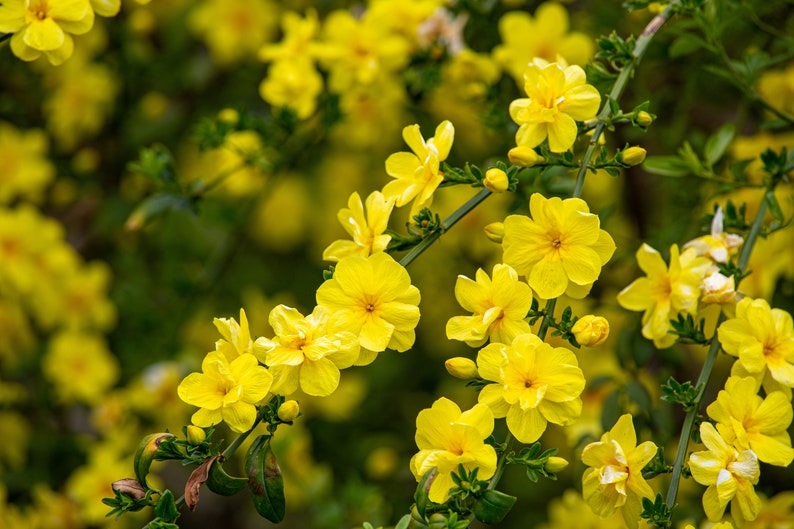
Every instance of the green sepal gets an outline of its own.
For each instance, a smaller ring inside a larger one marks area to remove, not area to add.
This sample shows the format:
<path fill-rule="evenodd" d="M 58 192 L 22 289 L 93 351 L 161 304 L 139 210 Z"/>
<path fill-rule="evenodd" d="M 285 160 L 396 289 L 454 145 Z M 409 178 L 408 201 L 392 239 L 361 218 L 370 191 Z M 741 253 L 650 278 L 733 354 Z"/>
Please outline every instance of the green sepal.
<path fill-rule="evenodd" d="M 414 495 L 414 499 L 418 513 L 423 518 L 425 518 L 427 506 L 430 501 L 429 498 L 429 491 L 433 482 L 438 474 L 438 467 L 433 467 L 423 475 L 418 485 Z"/>
<path fill-rule="evenodd" d="M 516 502 L 517 498 L 498 491 L 489 489 L 485 491 L 475 504 L 473 508 L 473 512 L 476 518 L 481 521 L 488 524 L 493 524 L 500 523 L 508 513 Z"/>
<path fill-rule="evenodd" d="M 245 466 L 248 486 L 253 498 L 254 505 L 258 513 L 269 521 L 276 523 L 281 522 L 285 515 L 285 502 L 283 478 L 275 455 L 270 447 L 271 435 L 261 435 L 255 439 L 246 456 Z"/>
<path fill-rule="evenodd" d="M 220 457 L 213 462 L 205 485 L 214 493 L 225 496 L 230 496 L 239 492 L 245 488 L 248 482 L 246 478 L 230 476 L 222 467 L 222 463 L 223 457 Z"/>

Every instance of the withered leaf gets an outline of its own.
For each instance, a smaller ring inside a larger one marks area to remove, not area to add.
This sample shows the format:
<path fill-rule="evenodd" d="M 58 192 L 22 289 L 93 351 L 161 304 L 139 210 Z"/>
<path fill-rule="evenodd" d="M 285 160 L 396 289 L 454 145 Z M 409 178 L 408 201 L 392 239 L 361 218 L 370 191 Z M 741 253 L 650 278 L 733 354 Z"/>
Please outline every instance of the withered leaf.
<path fill-rule="evenodd" d="M 190 511 L 194 511 L 199 500 L 199 494 L 201 486 L 207 481 L 210 469 L 216 459 L 223 458 L 223 454 L 218 454 L 207 459 L 197 468 L 192 472 L 185 485 L 184 499 L 186 504 Z"/>

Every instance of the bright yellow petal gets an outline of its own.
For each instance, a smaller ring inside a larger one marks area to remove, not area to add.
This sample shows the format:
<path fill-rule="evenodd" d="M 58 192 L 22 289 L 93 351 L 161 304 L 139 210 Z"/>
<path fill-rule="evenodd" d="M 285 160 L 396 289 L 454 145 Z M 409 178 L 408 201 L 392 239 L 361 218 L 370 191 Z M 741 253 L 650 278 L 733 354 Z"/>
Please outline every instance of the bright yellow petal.
<path fill-rule="evenodd" d="M 547 422 L 538 409 L 534 409 L 522 410 L 519 405 L 514 405 L 509 408 L 506 421 L 508 428 L 520 443 L 532 443 L 538 440 L 546 428 Z"/>
<path fill-rule="evenodd" d="M 254 405 L 242 402 L 237 402 L 223 407 L 221 411 L 224 420 L 232 431 L 242 433 L 252 428 L 256 418 L 256 409 Z"/>
<path fill-rule="evenodd" d="M 64 31 L 61 28 L 53 19 L 48 17 L 41 20 L 36 20 L 30 23 L 24 31 L 23 36 L 25 44 L 35 49 L 43 51 L 48 51 L 58 49 L 63 45 L 65 37 Z"/>
<path fill-rule="evenodd" d="M 558 297 L 564 293 L 568 284 L 568 277 L 563 267 L 558 259 L 554 259 L 545 257 L 534 265 L 529 275 L 528 280 L 529 286 L 533 288 L 540 298 L 545 299 L 549 299 Z"/>
<path fill-rule="evenodd" d="M 323 358 L 316 361 L 308 361 L 303 364 L 300 371 L 300 386 L 303 392 L 309 395 L 316 396 L 327 396 L 334 392 L 338 386 L 340 378 L 340 374 L 339 370 L 332 361 L 326 358 Z"/>
<path fill-rule="evenodd" d="M 549 151 L 556 153 L 561 153 L 570 149 L 574 143 L 578 132 L 575 120 L 566 114 L 559 114 L 554 121 L 548 124 Z"/>

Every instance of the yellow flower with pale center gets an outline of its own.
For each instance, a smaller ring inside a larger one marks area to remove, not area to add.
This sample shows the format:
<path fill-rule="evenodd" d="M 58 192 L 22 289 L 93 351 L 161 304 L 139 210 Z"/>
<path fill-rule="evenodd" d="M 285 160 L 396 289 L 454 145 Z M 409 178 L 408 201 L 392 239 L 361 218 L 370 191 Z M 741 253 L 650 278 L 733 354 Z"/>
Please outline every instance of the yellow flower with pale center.
<path fill-rule="evenodd" d="M 606 517 L 613 514 L 619 509 L 628 528 L 637 528 L 642 510 L 642 498 L 654 498 L 653 491 L 642 475 L 643 467 L 656 455 L 657 447 L 651 440 L 638 445 L 631 414 L 624 414 L 618 420 L 611 430 L 602 435 L 599 442 L 590 443 L 584 448 L 581 458 L 584 464 L 590 467 L 584 473 L 582 480 L 584 498 L 593 511 L 601 517 Z"/>
<path fill-rule="evenodd" d="M 528 66 L 524 73 L 524 89 L 528 97 L 517 99 L 511 102 L 509 109 L 510 116 L 519 126 L 516 136 L 517 146 L 536 147 L 548 138 L 550 151 L 557 153 L 567 151 L 575 142 L 578 132 L 576 121 L 583 121 L 595 118 L 602 98 L 596 88 L 587 84 L 584 69 L 575 65 L 565 67 L 559 64 L 536 60 Z"/>
<path fill-rule="evenodd" d="M 509 215 L 504 222 L 505 232 L 503 242 L 503 262 L 515 268 L 518 273 L 526 276 L 530 287 L 543 299 L 557 298 L 564 293 L 577 298 L 584 297 L 600 274 L 601 268 L 611 257 L 615 249 L 614 241 L 608 233 L 600 228 L 600 222 L 597 215 L 591 213 L 584 200 L 573 198 L 562 200 L 556 197 L 548 199 L 536 192 L 530 198 L 531 219 L 522 215 Z"/>
<path fill-rule="evenodd" d="M 414 216 L 423 208 L 428 207 L 432 204 L 433 194 L 445 177 L 440 168 L 440 163 L 446 159 L 450 151 L 454 138 L 454 128 L 450 121 L 444 121 L 435 129 L 435 135 L 426 141 L 422 136 L 418 125 L 411 125 L 403 128 L 403 138 L 413 152 L 400 152 L 390 155 L 386 161 L 386 172 L 395 179 L 384 186 L 383 191 L 384 196 L 396 199 L 396 206 L 401 207 L 413 200 L 410 215 Z"/>
<path fill-rule="evenodd" d="M 548 422 L 561 425 L 571 424 L 580 415 L 582 407 L 581 393 L 585 386 L 585 380 L 574 353 L 562 347 L 553 348 L 534 334 L 523 334 L 516 337 L 511 344 L 492 343 L 478 352 L 477 363 L 479 376 L 492 383 L 485 386 L 479 394 L 478 402 L 489 405 L 496 418 L 505 417 L 510 432 L 522 443 L 531 443 L 537 440 L 545 430 Z"/>
<path fill-rule="evenodd" d="M 0 12 L 0 32 L 13 33 L 10 44 L 11 50 L 16 56 L 25 61 L 33 61 L 43 53 L 51 64 L 58 65 L 62 63 L 72 55 L 74 47 L 72 35 L 80 35 L 86 33 L 92 28 L 94 20 L 94 12 L 88 0 L 4 0 Z"/>
<path fill-rule="evenodd" d="M 368 257 L 352 256 L 341 259 L 335 269 L 333 277 L 322 284 L 316 294 L 317 304 L 331 311 L 331 324 L 340 330 L 346 330 L 358 335 L 362 351 L 356 365 L 365 365 L 372 362 L 378 353 L 390 348 L 400 352 L 406 351 L 413 345 L 415 338 L 415 329 L 421 315 L 418 306 L 421 297 L 418 289 L 412 285 L 408 272 L 387 253 L 378 253 Z"/>
<path fill-rule="evenodd" d="M 743 525 L 744 521 L 754 520 L 761 509 L 761 501 L 755 492 L 754 485 L 758 483 L 760 472 L 756 454 L 751 449 L 739 449 L 725 441 L 710 422 L 702 422 L 700 429 L 701 438 L 707 450 L 690 454 L 689 465 L 693 479 L 699 483 L 708 486 L 702 500 L 704 510 L 709 520 L 718 522 L 722 517 L 727 504 L 731 502 L 731 514 L 737 526 Z"/>
<path fill-rule="evenodd" d="M 717 330 L 719 339 L 725 352 L 738 358 L 732 369 L 732 375 L 741 376 L 751 376 L 762 382 L 767 393 L 776 390 L 784 391 L 787 396 L 791 397 L 791 389 L 794 385 L 794 328 L 791 315 L 784 310 L 771 308 L 765 299 L 744 298 L 737 304 L 735 317 L 724 321 Z"/>
<path fill-rule="evenodd" d="M 676 342 L 676 336 L 670 333 L 672 329 L 670 321 L 681 313 L 696 315 L 700 293 L 700 286 L 704 276 L 711 264 L 710 260 L 698 256 L 692 248 L 680 253 L 677 245 L 672 245 L 670 252 L 670 264 L 668 268 L 658 251 L 644 243 L 635 254 L 640 268 L 647 276 L 635 280 L 618 294 L 617 301 L 624 308 L 634 311 L 644 311 L 642 319 L 642 335 L 646 338 L 652 340 L 657 348 L 668 348 Z"/>
<path fill-rule="evenodd" d="M 253 426 L 257 413 L 255 405 L 264 399 L 270 391 L 274 378 L 265 367 L 260 366 L 256 358 L 250 354 L 242 354 L 230 362 L 222 352 L 214 351 L 207 354 L 202 363 L 202 373 L 191 373 L 178 385 L 177 392 L 180 398 L 186 403 L 200 408 L 191 418 L 193 424 L 202 427 L 209 427 L 224 421 L 234 432 L 245 432 Z"/>
<path fill-rule="evenodd" d="M 529 324 L 525 319 L 532 303 L 532 292 L 528 285 L 518 280 L 518 275 L 512 267 L 504 264 L 497 264 L 493 270 L 493 281 L 482 268 L 477 270 L 474 281 L 462 275 L 458 276 L 455 288 L 455 295 L 458 302 L 465 310 L 474 313 L 470 316 L 455 316 L 446 323 L 446 334 L 448 339 L 464 341 L 471 347 L 478 347 L 490 338 L 492 342 L 511 343 L 517 335 L 531 332 Z"/>
<path fill-rule="evenodd" d="M 385 251 L 391 239 L 390 235 L 384 233 L 394 206 L 394 199 L 385 197 L 378 191 L 374 191 L 366 198 L 366 213 L 360 197 L 356 192 L 352 193 L 348 200 L 348 208 L 342 208 L 337 215 L 338 220 L 345 230 L 349 233 L 353 240 L 336 240 L 323 251 L 323 259 L 329 261 L 338 261 L 347 256 L 354 255 L 366 257 L 372 254 Z"/>
<path fill-rule="evenodd" d="M 477 478 L 487 480 L 495 474 L 497 459 L 495 449 L 483 441 L 492 434 L 494 426 L 494 417 L 487 405 L 479 404 L 464 412 L 453 402 L 443 397 L 434 402 L 431 408 L 422 410 L 418 415 L 416 421 L 417 430 L 415 438 L 419 451 L 410 461 L 410 468 L 417 481 L 434 466 L 439 471 L 429 490 L 429 500 L 442 504 L 449 496 L 449 489 L 455 485 L 451 475 L 461 464 L 468 471 L 479 468 Z"/>
<path fill-rule="evenodd" d="M 276 334 L 273 339 L 259 338 L 256 342 L 257 351 L 265 351 L 264 362 L 275 379 L 271 391 L 280 395 L 290 395 L 299 388 L 306 394 L 316 396 L 327 396 L 334 392 L 338 386 L 340 378 L 340 369 L 348 368 L 358 359 L 360 349 L 357 335 L 350 332 L 334 328 L 329 322 L 329 312 L 322 307 L 318 307 L 309 315 L 305 317 L 296 309 L 281 304 L 270 311 L 269 322 Z"/>
<path fill-rule="evenodd" d="M 762 462 L 785 467 L 789 465 L 794 457 L 794 450 L 787 430 L 792 420 L 792 407 L 790 399 L 783 391 L 773 391 L 764 398 L 757 394 L 757 383 L 753 377 L 738 377 L 732 376 L 726 381 L 724 389 L 720 391 L 716 399 L 707 409 L 708 416 L 717 422 L 716 428 L 724 440 L 742 450 L 751 449 Z"/>
<path fill-rule="evenodd" d="M 595 48 L 593 39 L 581 32 L 569 32 L 569 17 L 566 8 L 555 2 L 545 2 L 535 9 L 534 17 L 523 11 L 510 11 L 501 17 L 498 27 L 502 43 L 494 48 L 493 53 L 494 60 L 502 66 L 520 84 L 527 64 L 537 57 L 549 61 L 558 61 L 561 57 L 569 63 L 583 65 L 589 61 Z"/>

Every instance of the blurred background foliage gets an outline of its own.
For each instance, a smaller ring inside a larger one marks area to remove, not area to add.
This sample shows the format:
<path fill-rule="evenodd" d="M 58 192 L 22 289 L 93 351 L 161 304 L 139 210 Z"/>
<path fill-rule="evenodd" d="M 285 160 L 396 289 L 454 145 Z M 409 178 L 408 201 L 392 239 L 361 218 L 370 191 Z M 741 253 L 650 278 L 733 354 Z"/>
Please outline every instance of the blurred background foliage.
<path fill-rule="evenodd" d="M 660 5 L 629 12 L 616 2 L 573 1 L 563 4 L 513 0 L 460 0 L 445 6 L 441 0 L 302 1 L 240 0 L 125 0 L 117 17 L 97 19 L 91 32 L 75 38 L 75 54 L 62 66 L 19 61 L 5 44 L 0 49 L 0 312 L 0 526 L 10 528 L 140 527 L 146 518 L 104 519 L 110 482 L 131 475 L 131 452 L 145 433 L 181 429 L 193 411 L 177 399 L 175 388 L 219 338 L 211 319 L 236 317 L 244 306 L 255 336 L 270 336 L 267 313 L 280 302 L 310 313 L 323 272 L 322 249 L 345 234 L 335 216 L 353 190 L 364 196 L 388 182 L 383 161 L 402 149 L 401 128 L 417 122 L 427 136 L 443 118 L 454 122 L 456 133 L 449 164 L 486 166 L 504 159 L 516 132 L 507 112 L 509 101 L 521 96 L 520 65 L 537 56 L 584 65 L 593 59 L 598 35 L 639 33 Z M 577 315 L 592 312 L 609 317 L 613 331 L 605 345 L 577 353 L 588 383 L 582 420 L 568 429 L 550 428 L 541 441 L 573 462 L 582 444 L 595 438 L 623 412 L 633 413 L 644 437 L 653 436 L 659 444 L 676 436 L 678 416 L 659 399 L 659 384 L 673 374 L 679 381 L 696 377 L 701 351 L 680 346 L 658 351 L 639 336 L 639 316 L 619 311 L 614 295 L 637 275 L 633 255 L 643 240 L 661 251 L 706 232 L 714 200 L 746 202 L 750 219 L 761 191 L 736 188 L 757 177 L 758 161 L 731 171 L 730 164 L 755 157 L 767 147 L 794 146 L 794 133 L 774 111 L 794 115 L 794 10 L 790 1 L 725 0 L 696 8 L 694 15 L 675 18 L 654 41 L 620 105 L 626 112 L 646 101 L 656 119 L 647 131 L 623 126 L 606 134 L 607 149 L 640 144 L 651 155 L 680 156 L 651 172 L 636 166 L 615 177 L 600 172 L 587 178 L 585 197 L 619 247 L 587 302 L 570 300 Z M 300 397 L 304 418 L 278 434 L 275 448 L 286 478 L 288 515 L 283 527 L 339 528 L 363 523 L 391 525 L 409 508 L 415 483 L 406 463 L 414 451 L 415 415 L 442 394 L 468 408 L 477 394 L 444 372 L 444 359 L 473 352 L 443 335 L 445 320 L 461 312 L 453 296 L 455 279 L 501 261 L 500 247 L 484 238 L 483 227 L 513 212 L 525 213 L 531 192 L 566 195 L 574 185 L 565 171 L 525 171 L 516 194 L 491 196 L 408 269 L 422 296 L 422 317 L 412 351 L 382 353 L 373 365 L 344 371 L 339 391 L 324 399 Z M 581 527 L 569 513 L 590 514 L 566 489 L 576 487 L 582 467 L 573 463 L 555 483 L 530 484 L 521 471 L 509 468 L 502 488 L 522 498 L 502 527 L 559 527 Z M 793 239 L 789 229 L 760 242 L 743 290 L 790 311 L 794 308 Z M 262 524 L 244 497 L 220 499 L 205 491 L 198 512 L 183 515 L 182 527 L 253 527 Z M 702 160 L 707 139 L 728 122 L 737 133 L 726 153 L 698 169 L 677 153 L 686 141 Z M 432 209 L 443 218 L 476 193 L 462 186 L 439 189 Z M 770 495 L 790 487 L 791 472 L 764 470 L 761 489 Z M 163 482 L 178 491 L 187 470 L 156 465 Z M 791 187 L 781 186 L 778 199 L 786 219 L 793 213 Z M 588 78 L 601 89 L 609 87 L 609 64 Z M 390 227 L 401 232 L 407 219 L 396 215 Z"/>

